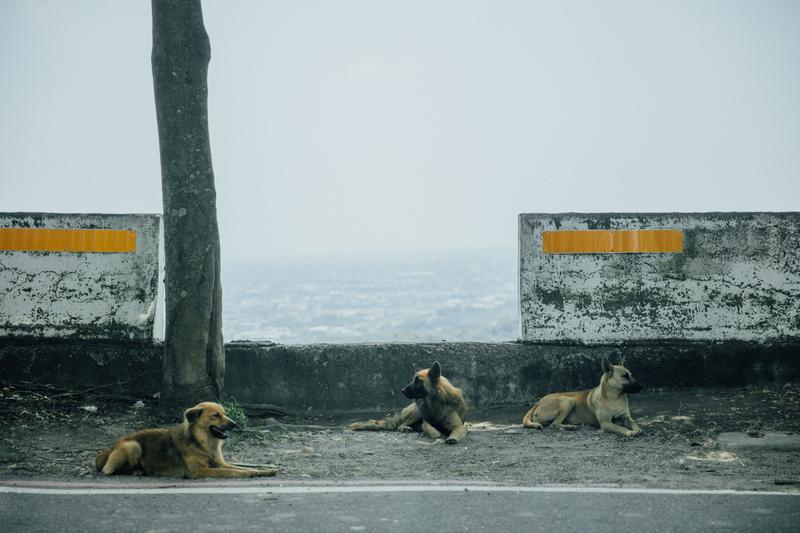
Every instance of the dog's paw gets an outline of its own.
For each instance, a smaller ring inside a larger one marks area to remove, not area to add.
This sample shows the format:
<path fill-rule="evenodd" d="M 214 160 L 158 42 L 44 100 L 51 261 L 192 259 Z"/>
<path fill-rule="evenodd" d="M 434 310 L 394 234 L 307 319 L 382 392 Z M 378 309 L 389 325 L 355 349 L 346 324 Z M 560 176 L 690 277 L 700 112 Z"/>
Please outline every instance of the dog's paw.
<path fill-rule="evenodd" d="M 276 468 L 269 468 L 265 469 L 261 469 L 257 470 L 257 472 L 256 476 L 259 477 L 272 477 L 277 475 L 278 471 Z"/>
<path fill-rule="evenodd" d="M 460 441 L 457 438 L 453 437 L 448 437 L 448 438 L 444 440 L 445 444 L 456 444 Z"/>
<path fill-rule="evenodd" d="M 406 425 L 400 425 L 402 426 L 398 426 L 397 431 L 403 433 L 407 433 L 415 431 L 410 426 Z"/>

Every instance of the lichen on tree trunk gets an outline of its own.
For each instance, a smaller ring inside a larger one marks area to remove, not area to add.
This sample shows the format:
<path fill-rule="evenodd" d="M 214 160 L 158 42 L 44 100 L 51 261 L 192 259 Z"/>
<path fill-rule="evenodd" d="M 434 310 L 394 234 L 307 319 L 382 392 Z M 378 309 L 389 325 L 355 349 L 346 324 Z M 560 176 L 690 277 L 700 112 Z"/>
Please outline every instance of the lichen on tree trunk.
<path fill-rule="evenodd" d="M 166 324 L 161 403 L 163 410 L 221 397 L 224 374 L 224 352 L 221 324 L 220 246 L 216 210 L 216 198 L 207 119 L 207 71 L 210 58 L 210 42 L 204 26 L 200 0 L 152 0 L 153 35 L 152 66 L 161 160 L 165 244 Z"/>

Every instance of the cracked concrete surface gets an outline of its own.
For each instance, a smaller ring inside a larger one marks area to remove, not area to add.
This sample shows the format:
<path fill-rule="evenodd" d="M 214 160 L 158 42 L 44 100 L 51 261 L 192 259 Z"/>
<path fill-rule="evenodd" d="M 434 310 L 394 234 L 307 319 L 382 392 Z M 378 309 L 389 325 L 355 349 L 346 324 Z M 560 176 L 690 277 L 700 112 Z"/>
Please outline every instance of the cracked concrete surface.
<path fill-rule="evenodd" d="M 80 253 L 0 251 L 0 294 L 2 298 L 0 309 L 0 337 L 68 338 L 152 341 L 157 294 L 159 223 L 159 215 L 69 215 L 65 214 L 3 213 L 0 217 L 0 227 L 124 229 L 134 229 L 137 235 L 136 253 Z"/>
<path fill-rule="evenodd" d="M 520 300 L 522 341 L 571 341 L 594 343 L 651 340 L 724 341 L 729 340 L 765 342 L 798 337 L 800 333 L 800 308 L 796 303 L 800 297 L 800 213 L 571 214 L 521 214 L 519 222 L 520 254 Z M 591 230 L 595 229 L 681 229 L 684 233 L 684 252 L 654 254 L 542 254 L 542 230 Z"/>

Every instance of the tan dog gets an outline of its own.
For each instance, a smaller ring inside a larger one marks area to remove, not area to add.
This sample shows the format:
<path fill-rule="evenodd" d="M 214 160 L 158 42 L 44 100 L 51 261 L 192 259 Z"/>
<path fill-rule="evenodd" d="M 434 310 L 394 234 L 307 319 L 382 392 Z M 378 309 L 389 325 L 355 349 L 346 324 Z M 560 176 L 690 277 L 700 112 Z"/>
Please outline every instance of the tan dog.
<path fill-rule="evenodd" d="M 402 410 L 400 414 L 384 419 L 353 423 L 348 426 L 352 430 L 378 430 L 421 431 L 433 439 L 445 438 L 445 443 L 455 444 L 467 434 L 463 419 L 468 409 L 460 389 L 453 386 L 445 377 L 441 376 L 441 368 L 439 362 L 434 362 L 431 368 L 416 372 L 413 380 L 400 391 L 408 398 L 415 401 Z"/>
<path fill-rule="evenodd" d="M 592 389 L 583 391 L 555 393 L 544 396 L 527 412 L 523 419 L 523 426 L 529 428 L 542 429 L 544 424 L 550 423 L 558 429 L 575 429 L 579 424 L 597 426 L 606 432 L 615 433 L 630 437 L 638 434 L 642 431 L 635 423 L 630 414 L 627 394 L 639 392 L 643 386 L 637 382 L 623 365 L 624 360 L 618 365 L 612 365 L 606 356 L 602 358 L 603 374 L 599 385 Z"/>
<path fill-rule="evenodd" d="M 185 411 L 183 422 L 170 428 L 141 430 L 122 437 L 113 447 L 102 450 L 96 457 L 96 469 L 106 474 L 142 472 L 147 475 L 189 478 L 210 477 L 237 477 L 274 476 L 277 472 L 275 468 L 255 469 L 236 466 L 225 462 L 221 452 L 222 440 L 227 438 L 226 431 L 235 427 L 235 422 L 226 416 L 222 405 L 210 402 L 203 402 Z"/>

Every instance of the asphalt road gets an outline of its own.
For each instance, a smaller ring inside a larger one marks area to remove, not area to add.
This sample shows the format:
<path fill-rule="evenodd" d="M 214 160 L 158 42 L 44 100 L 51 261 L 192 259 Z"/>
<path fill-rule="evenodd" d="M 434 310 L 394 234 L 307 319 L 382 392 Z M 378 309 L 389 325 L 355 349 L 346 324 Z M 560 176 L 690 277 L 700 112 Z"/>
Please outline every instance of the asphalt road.
<path fill-rule="evenodd" d="M 0 486 L 0 529 L 5 532 L 29 531 L 136 532 L 311 531 L 546 531 L 550 532 L 687 531 L 796 531 L 800 520 L 800 494 L 720 491 L 680 491 L 486 486 L 376 485 L 335 487 L 317 486 L 187 486 L 156 488 L 135 485 L 115 488 L 21 488 Z"/>

